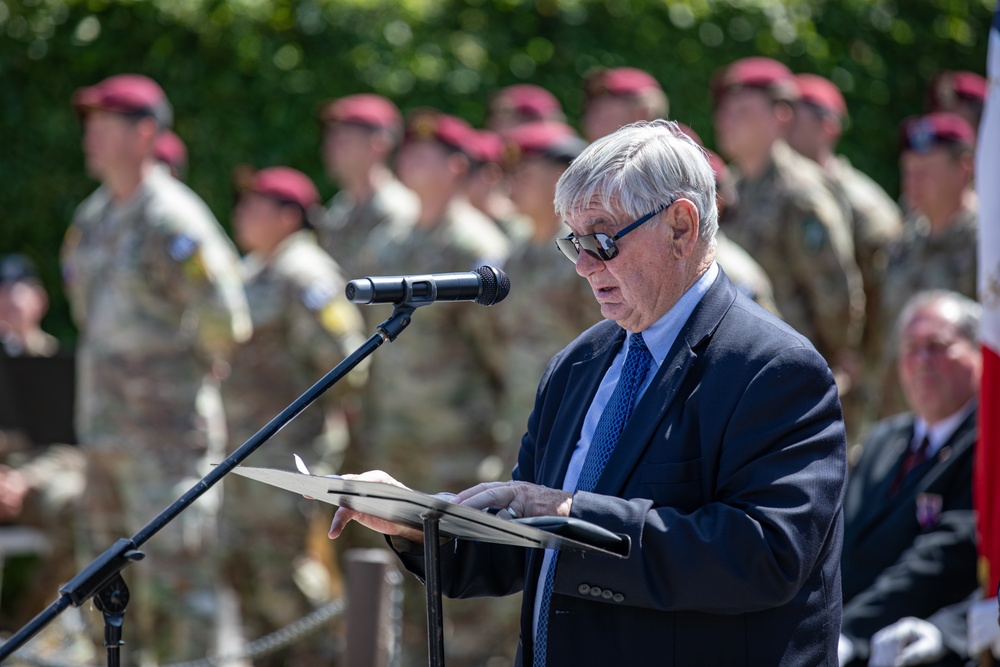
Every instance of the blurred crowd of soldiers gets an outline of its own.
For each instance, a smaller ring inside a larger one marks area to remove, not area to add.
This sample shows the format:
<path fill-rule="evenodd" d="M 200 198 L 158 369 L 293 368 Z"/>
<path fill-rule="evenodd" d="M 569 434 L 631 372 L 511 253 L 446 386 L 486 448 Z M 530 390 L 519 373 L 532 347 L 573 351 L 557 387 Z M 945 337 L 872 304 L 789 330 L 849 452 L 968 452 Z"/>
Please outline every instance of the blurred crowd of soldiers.
<path fill-rule="evenodd" d="M 297 452 L 316 474 L 383 468 L 417 489 L 454 491 L 508 474 L 548 358 L 602 317 L 588 287 L 553 242 L 570 232 L 551 207 L 555 182 L 587 143 L 632 122 L 674 117 L 661 83 L 639 68 L 596 69 L 583 80 L 582 134 L 569 124 L 555 95 L 524 83 L 495 91 L 488 99 L 485 129 L 438 109 L 417 108 L 404 115 L 389 98 L 363 93 L 328 101 L 318 111 L 322 163 L 339 192 L 324 206 L 312 180 L 289 165 L 234 169 L 233 241 L 200 198 L 184 184 L 188 149 L 171 130 L 172 108 L 159 84 L 141 75 L 118 75 L 77 91 L 72 101 L 81 119 L 86 169 L 102 185 L 76 209 L 61 252 L 62 276 L 77 327 L 75 424 L 79 447 L 41 449 L 6 433 L 0 504 L 6 523 L 19 522 L 32 502 L 59 506 L 41 520 L 82 566 L 121 536 L 129 537 L 365 340 L 391 312 L 388 306 L 357 307 L 344 298 L 345 281 L 364 276 L 467 271 L 484 264 L 504 268 L 512 282 L 510 297 L 494 308 L 444 302 L 416 311 L 411 326 L 254 454 L 246 464 L 289 469 Z M 841 392 L 853 460 L 862 455 L 861 440 L 876 420 L 904 409 L 894 369 L 894 326 L 907 299 L 925 289 L 945 289 L 976 298 L 976 197 L 972 187 L 974 145 L 987 82 L 971 72 L 942 72 L 932 82 L 925 115 L 904 119 L 898 129 L 901 193 L 894 199 L 835 150 L 850 117 L 844 98 L 833 82 L 765 58 L 746 58 L 721 69 L 710 84 L 717 154 L 707 151 L 716 173 L 721 217 L 717 261 L 738 287 L 807 336 L 830 363 Z M 329 546 L 320 541 L 330 518 L 314 502 L 231 475 L 146 545 L 147 560 L 127 572 L 133 597 L 126 623 L 130 663 L 150 664 L 217 653 L 227 617 L 250 639 L 290 623 L 330 596 L 337 585 Z M 5 356 L 54 356 L 59 344 L 40 329 L 47 295 L 29 260 L 11 255 L 0 264 L 0 335 Z M 329 664 L 337 647 L 321 636 L 253 664 Z M 59 477 L 77 481 L 46 490 Z M 27 617 L 6 615 L 8 625 Z"/>

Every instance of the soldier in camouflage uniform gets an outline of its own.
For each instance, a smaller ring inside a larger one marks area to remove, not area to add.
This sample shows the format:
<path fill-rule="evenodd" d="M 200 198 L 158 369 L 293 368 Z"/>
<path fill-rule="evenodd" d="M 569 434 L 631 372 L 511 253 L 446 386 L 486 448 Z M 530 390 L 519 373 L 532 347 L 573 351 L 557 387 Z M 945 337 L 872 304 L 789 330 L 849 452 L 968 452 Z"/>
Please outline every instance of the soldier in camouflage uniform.
<path fill-rule="evenodd" d="M 247 296 L 253 321 L 253 337 L 237 347 L 233 355 L 231 376 L 222 385 L 230 432 L 230 448 L 234 450 L 363 342 L 362 316 L 344 295 L 345 282 L 337 265 L 316 243 L 308 218 L 319 209 L 319 196 L 312 182 L 301 172 L 285 167 L 273 167 L 251 174 L 234 212 L 234 230 L 238 246 L 247 253 L 244 263 Z M 333 512 L 285 491 L 235 476 L 227 477 L 222 529 L 227 560 L 225 571 L 240 598 L 245 634 L 255 638 L 285 626 L 311 611 L 311 604 L 331 597 L 329 586 L 302 589 L 295 584 L 313 580 L 306 574 L 323 571 L 322 555 L 306 553 L 308 527 L 328 524 Z M 255 452 L 248 465 L 292 469 L 294 452 L 300 454 L 315 475 L 336 473 L 349 436 L 337 396 L 354 391 L 363 372 L 356 370 Z M 285 651 L 254 662 L 258 665 L 332 664 L 329 633 L 318 633 L 298 641 Z"/>
<path fill-rule="evenodd" d="M 848 219 L 817 165 L 796 153 L 781 139 L 792 117 L 792 105 L 798 93 L 791 72 L 783 65 L 767 58 L 749 58 L 735 62 L 717 74 L 713 87 L 717 141 L 721 152 L 737 167 L 737 205 L 727 210 L 723 224 L 726 234 L 753 256 L 767 272 L 774 286 L 776 303 L 786 321 L 809 339 L 837 372 L 841 355 L 854 349 L 860 339 L 864 317 L 864 297 L 860 274 L 854 258 Z"/>
<path fill-rule="evenodd" d="M 736 287 L 745 294 L 770 312 L 780 317 L 780 313 L 774 300 L 773 286 L 765 271 L 745 250 L 726 236 L 721 229 L 716 232 L 716 260 Z M 715 152 L 705 148 L 699 135 L 687 125 L 678 122 L 678 128 L 703 148 L 713 170 L 716 186 L 716 202 L 720 217 L 728 207 L 737 205 L 737 197 L 732 175 L 722 158 Z"/>
<path fill-rule="evenodd" d="M 574 266 L 563 259 L 555 245 L 555 238 L 572 233 L 555 213 L 553 203 L 556 181 L 587 144 L 568 125 L 555 121 L 538 121 L 514 128 L 507 133 L 506 165 L 511 175 L 513 201 L 532 222 L 532 236 L 515 246 L 505 267 L 514 287 L 506 301 L 493 311 L 498 316 L 507 352 L 502 448 L 500 456 L 505 471 L 512 468 L 534 402 L 537 385 L 532 379 L 540 376 L 553 355 L 603 317 L 587 281 L 576 273 Z"/>
<path fill-rule="evenodd" d="M 32 263 L 26 257 L 19 255 L 8 255 L 0 258 L 0 349 L 9 356 L 26 356 L 49 357 L 57 353 L 59 345 L 57 339 L 41 329 L 41 322 L 48 309 L 49 302 L 48 295 L 37 274 Z"/>
<path fill-rule="evenodd" d="M 467 302 L 440 302 L 416 309 L 409 327 L 393 342 L 384 344 L 374 353 L 365 392 L 362 441 L 350 471 L 377 468 L 393 471 L 417 489 L 458 491 L 472 482 L 504 476 L 509 469 L 497 463 L 498 440 L 494 431 L 500 415 L 506 366 L 497 318 L 504 317 L 504 302 L 490 308 Z M 509 254 L 508 241 L 492 221 L 466 201 L 463 189 L 475 140 L 474 130 L 460 118 L 425 109 L 408 116 L 405 141 L 397 157 L 399 179 L 421 197 L 421 217 L 409 233 L 385 239 L 391 250 L 383 271 L 389 274 L 414 274 L 465 271 L 484 265 L 500 266 Z M 517 631 L 518 605 L 495 605 L 496 600 L 483 600 L 461 606 L 461 613 L 445 613 L 455 627 L 455 640 L 449 643 L 450 660 L 483 665 L 488 657 L 503 654 Z M 420 619 L 422 588 L 412 587 L 405 591 L 415 616 Z M 375 322 L 390 316 L 389 306 L 366 306 Z M 426 659 L 426 637 L 412 649 Z M 491 628 L 488 639 L 480 632 L 483 627 Z"/>
<path fill-rule="evenodd" d="M 93 556 L 122 536 L 132 535 L 207 472 L 207 465 L 224 455 L 225 429 L 216 371 L 235 343 L 249 337 L 251 326 L 235 250 L 203 201 L 154 162 L 154 141 L 159 131 L 170 124 L 171 110 L 163 91 L 153 80 L 137 75 L 119 75 L 77 92 L 73 102 L 83 118 L 87 170 L 103 184 L 78 207 L 65 239 L 62 258 L 66 288 L 80 336 L 78 351 L 77 433 L 88 459 L 87 483 L 80 521 Z M 158 659 L 201 656 L 212 649 L 216 608 L 213 592 L 217 571 L 213 563 L 217 494 L 209 492 L 143 546 L 149 557 L 125 573 L 133 594 L 125 630 L 126 652 L 139 655 L 124 662 L 143 663 Z"/>
<path fill-rule="evenodd" d="M 902 215 L 897 205 L 877 183 L 851 165 L 847 158 L 834 153 L 847 117 L 846 103 L 838 88 L 829 80 L 813 74 L 796 75 L 800 95 L 795 107 L 795 117 L 788 139 L 791 146 L 801 154 L 819 164 L 832 184 L 849 207 L 855 258 L 861 272 L 865 295 L 865 322 L 857 367 L 850 373 L 853 387 L 843 398 L 847 424 L 852 427 L 848 433 L 849 442 L 859 442 L 861 434 L 875 419 L 874 410 L 882 341 L 886 333 L 880 327 L 880 301 L 883 278 L 888 262 L 888 247 L 902 234 Z"/>
<path fill-rule="evenodd" d="M 900 159 L 903 195 L 912 207 L 905 219 L 903 236 L 889 248 L 889 258 L 882 288 L 882 309 L 879 321 L 883 331 L 890 332 L 906 301 L 917 292 L 930 289 L 949 289 L 975 300 L 977 268 L 977 211 L 969 192 L 972 186 L 975 137 L 972 127 L 960 116 L 944 111 L 904 121 L 901 134 L 902 148 Z M 897 350 L 887 345 L 883 349 L 881 414 L 892 414 L 901 401 L 898 384 L 891 369 Z"/>
<path fill-rule="evenodd" d="M 440 302 L 416 311 L 411 325 L 395 342 L 385 345 L 374 354 L 366 405 L 366 451 L 375 457 L 369 462 L 390 470 L 404 470 L 416 488 L 457 488 L 479 478 L 479 466 L 494 450 L 493 428 L 497 419 L 504 367 L 500 339 L 489 310 L 475 304 Z M 421 197 L 421 217 L 408 234 L 391 238 L 390 274 L 466 271 L 482 265 L 500 266 L 508 254 L 508 242 L 496 225 L 468 203 L 462 192 L 469 162 L 468 153 L 475 140 L 474 130 L 460 118 L 425 109 L 408 118 L 406 138 L 397 159 L 399 179 Z"/>
<path fill-rule="evenodd" d="M 928 88 L 926 107 L 928 113 L 941 112 L 953 112 L 963 117 L 976 133 L 981 120 L 989 85 L 987 79 L 975 72 L 942 70 L 935 74 Z"/>
<path fill-rule="evenodd" d="M 499 134 L 489 130 L 478 130 L 475 134 L 475 139 L 470 148 L 470 168 L 465 184 L 465 195 L 470 203 L 494 222 L 498 229 L 508 237 L 512 243 L 517 243 L 532 235 L 532 225 L 530 219 L 519 211 L 511 197 L 511 185 L 502 164 L 504 156 L 504 140 Z"/>
<path fill-rule="evenodd" d="M 320 113 L 323 129 L 322 157 L 329 176 L 342 187 L 328 204 L 326 217 L 316 224 L 320 245 L 341 265 L 348 280 L 385 271 L 385 257 L 381 256 L 381 242 L 406 231 L 416 220 L 419 210 L 419 201 L 416 195 L 400 183 L 393 174 L 388 163 L 402 136 L 402 121 L 399 109 L 386 98 L 372 94 L 357 94 L 326 102 Z M 379 226 L 387 228 L 377 233 L 372 232 Z"/>

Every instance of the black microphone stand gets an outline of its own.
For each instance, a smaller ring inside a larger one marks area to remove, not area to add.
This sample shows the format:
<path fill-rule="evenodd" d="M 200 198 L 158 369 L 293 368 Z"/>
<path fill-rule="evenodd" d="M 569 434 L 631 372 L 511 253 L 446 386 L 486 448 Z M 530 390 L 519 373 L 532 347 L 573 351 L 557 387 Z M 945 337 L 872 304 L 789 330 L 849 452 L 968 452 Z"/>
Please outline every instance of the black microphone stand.
<path fill-rule="evenodd" d="M 393 341 L 411 323 L 411 315 L 416 308 L 433 302 L 425 300 L 409 299 L 395 305 L 392 315 L 378 326 L 376 332 L 361 346 L 300 396 L 162 512 L 130 538 L 121 538 L 59 589 L 60 597 L 0 645 L 0 663 L 9 657 L 39 632 L 70 605 L 79 607 L 96 594 L 95 605 L 103 613 L 105 621 L 105 643 L 109 667 L 119 667 L 124 615 L 130 594 L 120 573 L 127 565 L 144 557 L 139 548 L 196 500 L 268 440 L 386 341 Z"/>

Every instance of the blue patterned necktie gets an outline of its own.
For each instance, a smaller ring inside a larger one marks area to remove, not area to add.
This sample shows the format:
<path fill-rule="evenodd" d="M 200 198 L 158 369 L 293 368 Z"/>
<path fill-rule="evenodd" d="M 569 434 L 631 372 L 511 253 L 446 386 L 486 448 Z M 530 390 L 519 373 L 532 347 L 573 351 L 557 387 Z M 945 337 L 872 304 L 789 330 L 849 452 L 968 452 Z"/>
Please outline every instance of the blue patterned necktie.
<path fill-rule="evenodd" d="M 636 333 L 630 336 L 629 349 L 617 384 L 602 413 L 596 428 L 576 486 L 577 491 L 593 491 L 632 413 L 637 395 L 652 362 L 652 357 L 641 335 Z M 534 667 L 545 667 L 546 663 L 548 618 L 554 579 L 559 552 L 555 551 L 551 559 L 542 590 L 533 662 Z"/>

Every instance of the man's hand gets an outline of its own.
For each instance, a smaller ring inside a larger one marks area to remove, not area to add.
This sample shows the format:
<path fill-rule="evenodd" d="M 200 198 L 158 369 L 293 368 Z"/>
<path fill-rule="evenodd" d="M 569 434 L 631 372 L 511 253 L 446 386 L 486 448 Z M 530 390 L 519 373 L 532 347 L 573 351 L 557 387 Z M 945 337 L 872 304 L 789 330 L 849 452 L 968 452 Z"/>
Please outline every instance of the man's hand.
<path fill-rule="evenodd" d="M 997 616 L 997 597 L 978 601 L 971 606 L 967 614 L 968 646 L 970 656 L 977 656 L 985 650 L 990 649 L 995 657 L 1000 655 L 1000 627 Z"/>
<path fill-rule="evenodd" d="M 912 617 L 906 617 L 879 631 L 872 637 L 869 667 L 903 667 L 930 663 L 943 657 L 946 651 L 940 630 L 930 622 Z"/>
<path fill-rule="evenodd" d="M 452 498 L 450 502 L 480 510 L 492 507 L 509 508 L 510 512 L 501 512 L 496 515 L 502 518 L 545 516 L 569 517 L 572 504 L 572 493 L 526 482 L 509 481 L 507 482 L 489 482 L 480 484 L 463 491 Z"/>
<path fill-rule="evenodd" d="M 423 531 L 369 515 L 360 513 L 342 505 L 337 510 L 333 519 L 328 535 L 330 539 L 335 539 L 340 536 L 347 524 L 353 520 L 377 532 L 392 536 L 398 536 L 414 542 L 423 543 Z M 409 488 L 382 471 L 371 471 L 359 474 L 348 474 L 342 475 L 342 479 L 370 482 L 378 482 L 392 485 L 402 488 Z"/>

